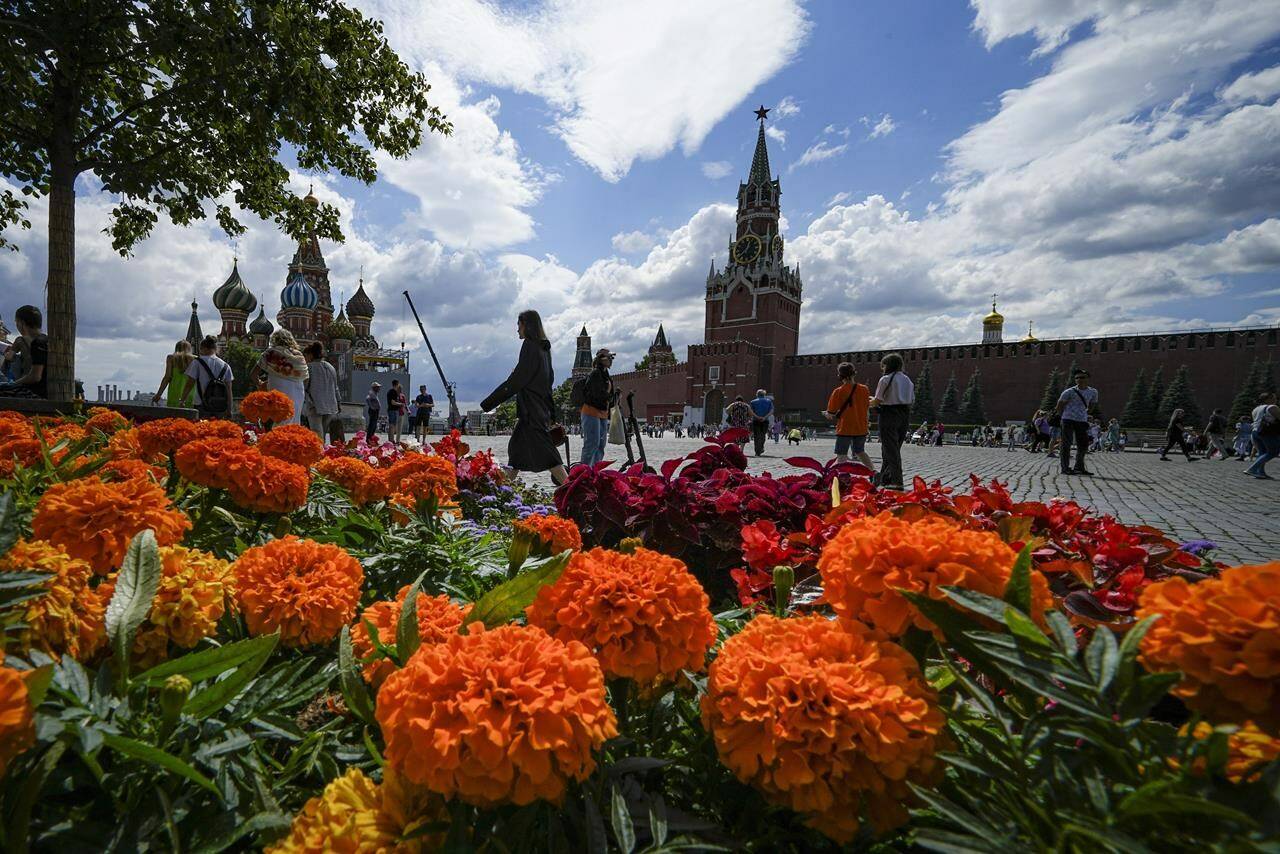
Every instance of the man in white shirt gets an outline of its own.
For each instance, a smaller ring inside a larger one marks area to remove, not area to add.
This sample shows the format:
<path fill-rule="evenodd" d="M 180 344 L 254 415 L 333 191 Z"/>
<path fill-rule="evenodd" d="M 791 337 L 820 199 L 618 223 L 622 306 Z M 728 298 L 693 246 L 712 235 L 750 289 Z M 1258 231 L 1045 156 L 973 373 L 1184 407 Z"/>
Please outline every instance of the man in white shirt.
<path fill-rule="evenodd" d="M 309 372 L 305 387 L 304 408 L 309 427 L 320 437 L 322 445 L 328 445 L 330 421 L 339 413 L 336 369 L 324 359 L 324 348 L 320 342 L 311 342 L 304 351 Z"/>
<path fill-rule="evenodd" d="M 1072 375 L 1073 385 L 1062 392 L 1053 413 L 1061 417 L 1060 470 L 1064 474 L 1092 475 L 1085 467 L 1085 459 L 1089 445 L 1089 416 L 1096 413 L 1098 401 L 1098 391 L 1088 385 L 1089 372 L 1078 369 Z M 1075 468 L 1069 468 L 1072 441 L 1076 444 Z"/>
<path fill-rule="evenodd" d="M 881 366 L 884 373 L 878 383 L 870 406 L 878 411 L 882 458 L 882 464 L 879 479 L 880 486 L 893 489 L 904 489 L 901 455 L 901 447 L 905 440 L 909 429 L 908 421 L 915 396 L 913 381 L 902 372 L 903 360 L 898 353 L 890 353 L 881 360 Z"/>
<path fill-rule="evenodd" d="M 185 373 L 193 381 L 188 389 L 188 395 L 194 391 L 196 408 L 202 418 L 230 418 L 233 407 L 232 384 L 234 377 L 231 367 L 217 355 L 217 339 L 213 336 L 205 336 L 200 345 L 200 355 L 190 363 Z"/>

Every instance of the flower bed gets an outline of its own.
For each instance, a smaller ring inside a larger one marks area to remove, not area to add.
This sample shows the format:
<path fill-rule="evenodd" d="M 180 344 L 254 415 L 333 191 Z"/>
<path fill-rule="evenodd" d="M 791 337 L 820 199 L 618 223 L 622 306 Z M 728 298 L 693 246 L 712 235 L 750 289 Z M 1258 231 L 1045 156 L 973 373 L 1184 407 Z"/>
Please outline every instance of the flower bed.
<path fill-rule="evenodd" d="M 490 453 L 473 453 L 455 432 L 422 452 L 356 439 L 325 450 L 300 428 L 270 425 L 286 415 L 276 399 L 253 404 L 254 426 L 163 421 L 137 427 L 95 411 L 77 420 L 0 415 L 0 794 L 5 849 L 354 851 L 855 850 L 1195 850 L 1273 846 L 1280 831 L 1280 564 L 1231 568 L 1212 561 L 1212 543 L 1178 543 L 1152 527 L 1125 525 L 1072 502 L 1015 502 L 1001 484 L 974 477 L 967 492 L 916 481 L 907 493 L 876 490 L 860 466 L 795 459 L 797 476 L 752 476 L 731 434 L 657 470 L 578 467 L 552 498 L 505 482 Z"/>

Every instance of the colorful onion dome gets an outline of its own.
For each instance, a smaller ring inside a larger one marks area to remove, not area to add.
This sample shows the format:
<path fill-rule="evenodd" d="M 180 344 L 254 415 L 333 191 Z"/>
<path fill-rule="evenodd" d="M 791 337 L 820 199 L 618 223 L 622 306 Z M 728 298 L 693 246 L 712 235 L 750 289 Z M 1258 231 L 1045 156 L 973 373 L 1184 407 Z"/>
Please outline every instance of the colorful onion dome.
<path fill-rule="evenodd" d="M 354 327 L 348 319 L 344 311 L 340 311 L 339 315 L 330 323 L 326 329 L 326 334 L 330 340 L 344 340 L 353 341 L 356 336 L 356 331 Z"/>
<path fill-rule="evenodd" d="M 363 287 L 363 282 L 361 281 L 356 292 L 346 305 L 346 311 L 351 317 L 366 318 L 373 318 L 375 311 L 374 304 L 365 291 Z"/>
<path fill-rule="evenodd" d="M 212 301 L 218 311 L 235 310 L 249 313 L 258 305 L 257 300 L 242 280 L 238 272 L 238 262 L 233 262 L 233 269 L 227 279 L 213 294 Z"/>
<path fill-rule="evenodd" d="M 282 309 L 298 308 L 312 311 L 318 303 L 319 298 L 317 292 L 307 281 L 301 272 L 295 271 L 289 275 L 285 286 L 281 293 L 281 305 Z"/>
<path fill-rule="evenodd" d="M 264 309 L 260 307 L 258 316 L 253 320 L 249 326 L 249 333 L 256 336 L 260 335 L 268 337 L 274 332 L 274 326 L 270 320 L 266 317 Z"/>

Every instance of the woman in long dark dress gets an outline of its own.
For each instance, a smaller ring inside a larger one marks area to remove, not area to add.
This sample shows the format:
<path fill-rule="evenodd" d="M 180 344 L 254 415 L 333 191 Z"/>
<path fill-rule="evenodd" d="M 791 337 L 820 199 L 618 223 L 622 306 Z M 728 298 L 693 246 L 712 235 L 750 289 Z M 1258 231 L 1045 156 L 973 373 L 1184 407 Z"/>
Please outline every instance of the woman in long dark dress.
<path fill-rule="evenodd" d="M 516 400 L 517 421 L 509 443 L 509 465 L 513 470 L 535 472 L 550 471 L 553 480 L 558 486 L 568 478 L 558 450 L 550 436 L 554 407 L 552 395 L 554 376 L 551 359 L 551 346 L 545 335 L 539 313 L 531 309 L 518 314 L 517 330 L 522 342 L 518 363 L 509 377 L 481 402 L 481 409 L 490 411 L 514 396 Z"/>

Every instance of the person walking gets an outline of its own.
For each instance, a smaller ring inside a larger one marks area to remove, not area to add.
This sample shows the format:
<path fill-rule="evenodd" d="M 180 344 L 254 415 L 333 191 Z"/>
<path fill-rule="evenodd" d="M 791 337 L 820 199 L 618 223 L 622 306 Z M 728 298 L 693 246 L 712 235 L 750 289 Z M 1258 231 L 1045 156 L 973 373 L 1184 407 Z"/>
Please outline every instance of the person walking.
<path fill-rule="evenodd" d="M 726 419 L 730 429 L 749 430 L 753 419 L 753 411 L 741 395 L 737 395 L 735 401 L 726 409 Z M 736 443 L 741 447 L 745 447 L 747 438 L 743 437 Z"/>
<path fill-rule="evenodd" d="M 1030 427 L 1030 442 L 1027 449 L 1030 453 L 1038 453 L 1042 444 L 1047 445 L 1049 440 L 1050 430 L 1046 413 L 1038 409 L 1031 420 Z"/>
<path fill-rule="evenodd" d="M 517 420 L 508 447 L 509 467 L 512 471 L 549 472 L 555 485 L 563 484 L 568 478 L 556 444 L 551 435 L 555 407 L 552 393 L 554 374 L 551 358 L 551 345 L 545 334 L 540 316 L 535 310 L 525 310 L 517 317 L 517 333 L 522 342 L 518 361 L 510 376 L 481 402 L 481 410 L 490 411 L 515 396 Z"/>
<path fill-rule="evenodd" d="M 1016 425 L 1011 425 L 1006 429 L 1005 440 L 1006 452 L 1014 452 L 1019 444 L 1019 427 Z"/>
<path fill-rule="evenodd" d="M 1167 427 L 1166 440 L 1164 447 L 1160 450 L 1158 460 L 1163 461 L 1170 461 L 1166 453 L 1175 445 L 1178 446 L 1189 463 L 1197 460 L 1191 455 L 1191 448 L 1186 438 L 1183 421 L 1185 413 L 1183 409 L 1179 408 L 1173 410 Z"/>
<path fill-rule="evenodd" d="M 371 444 L 377 443 L 377 430 L 381 412 L 381 404 L 379 396 L 381 385 L 376 381 L 371 384 L 365 400 L 366 420 L 366 443 Z"/>
<path fill-rule="evenodd" d="M 1210 446 L 1210 455 L 1213 450 L 1217 450 L 1221 460 L 1230 460 L 1233 455 L 1227 443 L 1225 435 L 1227 424 L 1227 420 L 1220 409 L 1214 409 L 1206 424 L 1204 435 Z"/>
<path fill-rule="evenodd" d="M 278 329 L 270 336 L 270 345 L 258 362 L 256 370 L 266 375 L 266 389 L 280 391 L 289 397 L 293 404 L 293 412 L 290 418 L 278 424 L 299 424 L 304 406 L 305 386 L 309 373 L 306 361 L 292 333 L 286 329 Z"/>
<path fill-rule="evenodd" d="M 194 405 L 202 419 L 230 419 L 233 408 L 233 393 L 232 386 L 234 375 L 230 365 L 217 355 L 218 338 L 208 334 L 201 340 L 200 353 L 188 366 L 186 375 L 191 381 L 180 404 L 185 407 L 194 395 Z"/>
<path fill-rule="evenodd" d="M 830 394 L 824 416 L 835 423 L 836 437 L 834 453 L 837 460 L 844 461 L 852 454 L 874 472 L 874 466 L 870 457 L 866 452 L 865 445 L 869 429 L 870 389 L 866 386 L 856 382 L 854 364 L 844 361 L 836 367 L 839 384 Z"/>
<path fill-rule="evenodd" d="M 434 406 L 434 400 L 427 390 L 427 386 L 424 384 L 420 386 L 419 393 L 414 397 L 414 402 L 417 407 L 417 413 L 414 425 L 414 434 L 421 445 L 425 446 L 430 432 L 430 422 Z"/>
<path fill-rule="evenodd" d="M 9 382 L 0 383 L 0 397 L 47 398 L 48 337 L 41 331 L 43 319 L 40 309 L 32 305 L 23 305 L 15 311 L 15 320 L 19 335 L 11 347 L 5 350 L 3 360 L 14 379 Z"/>
<path fill-rule="evenodd" d="M 763 455 L 769 427 L 774 411 L 774 402 L 767 394 L 765 388 L 757 389 L 756 396 L 749 404 L 752 411 L 751 427 L 755 456 L 759 457 Z"/>
<path fill-rule="evenodd" d="M 388 440 L 394 444 L 399 444 L 402 437 L 402 426 L 406 408 L 406 396 L 401 387 L 398 379 L 392 379 L 390 387 L 387 392 L 387 408 Z"/>
<path fill-rule="evenodd" d="M 1105 444 L 1106 450 L 1113 453 L 1121 451 L 1120 444 L 1121 425 L 1116 418 L 1111 418 L 1107 427 Z"/>
<path fill-rule="evenodd" d="M 1096 411 L 1098 400 L 1098 391 L 1088 385 L 1090 374 L 1086 371 L 1078 368 L 1071 377 L 1075 385 L 1063 390 L 1053 414 L 1060 419 L 1061 445 L 1059 451 L 1060 471 L 1064 474 L 1093 475 L 1086 469 L 1085 460 L 1088 451 L 1088 424 L 1090 415 Z M 1071 449 L 1073 442 L 1076 447 L 1075 468 L 1070 467 Z"/>
<path fill-rule="evenodd" d="M 881 360 L 882 373 L 869 406 L 878 410 L 882 460 L 879 481 L 880 485 L 892 489 L 902 489 L 904 485 L 901 455 L 901 448 L 906 437 L 911 406 L 915 400 L 914 384 L 902 370 L 904 364 L 900 354 L 890 353 Z"/>
<path fill-rule="evenodd" d="M 1234 438 L 1234 450 L 1238 461 L 1243 461 L 1252 453 L 1253 439 L 1252 421 L 1248 415 L 1242 415 L 1236 426 L 1236 434 Z"/>
<path fill-rule="evenodd" d="M 304 401 L 305 413 L 311 430 L 316 433 L 323 446 L 329 442 L 331 421 L 339 414 L 338 385 L 336 369 L 324 359 L 324 346 L 318 341 L 308 345 L 303 352 L 307 360 L 309 376 L 305 384 Z"/>
<path fill-rule="evenodd" d="M 183 340 L 176 342 L 174 352 L 166 356 L 164 374 L 157 391 L 153 396 L 152 403 L 157 405 L 164 394 L 167 407 L 178 407 L 184 399 L 188 397 L 187 392 L 191 382 L 185 373 L 194 359 L 190 342 Z"/>
<path fill-rule="evenodd" d="M 1277 405 L 1277 395 L 1269 391 L 1261 396 L 1258 405 L 1252 410 L 1252 440 L 1259 450 L 1257 458 L 1245 473 L 1259 479 L 1272 479 L 1265 471 L 1266 463 L 1280 455 L 1280 409 Z"/>
<path fill-rule="evenodd" d="M 594 356 L 591 373 L 585 378 L 582 394 L 583 402 L 579 409 L 582 441 L 580 463 L 588 465 L 595 465 L 603 460 L 608 439 L 610 402 L 613 398 L 615 389 L 609 371 L 614 359 L 614 354 L 606 348 L 600 348 Z"/>

